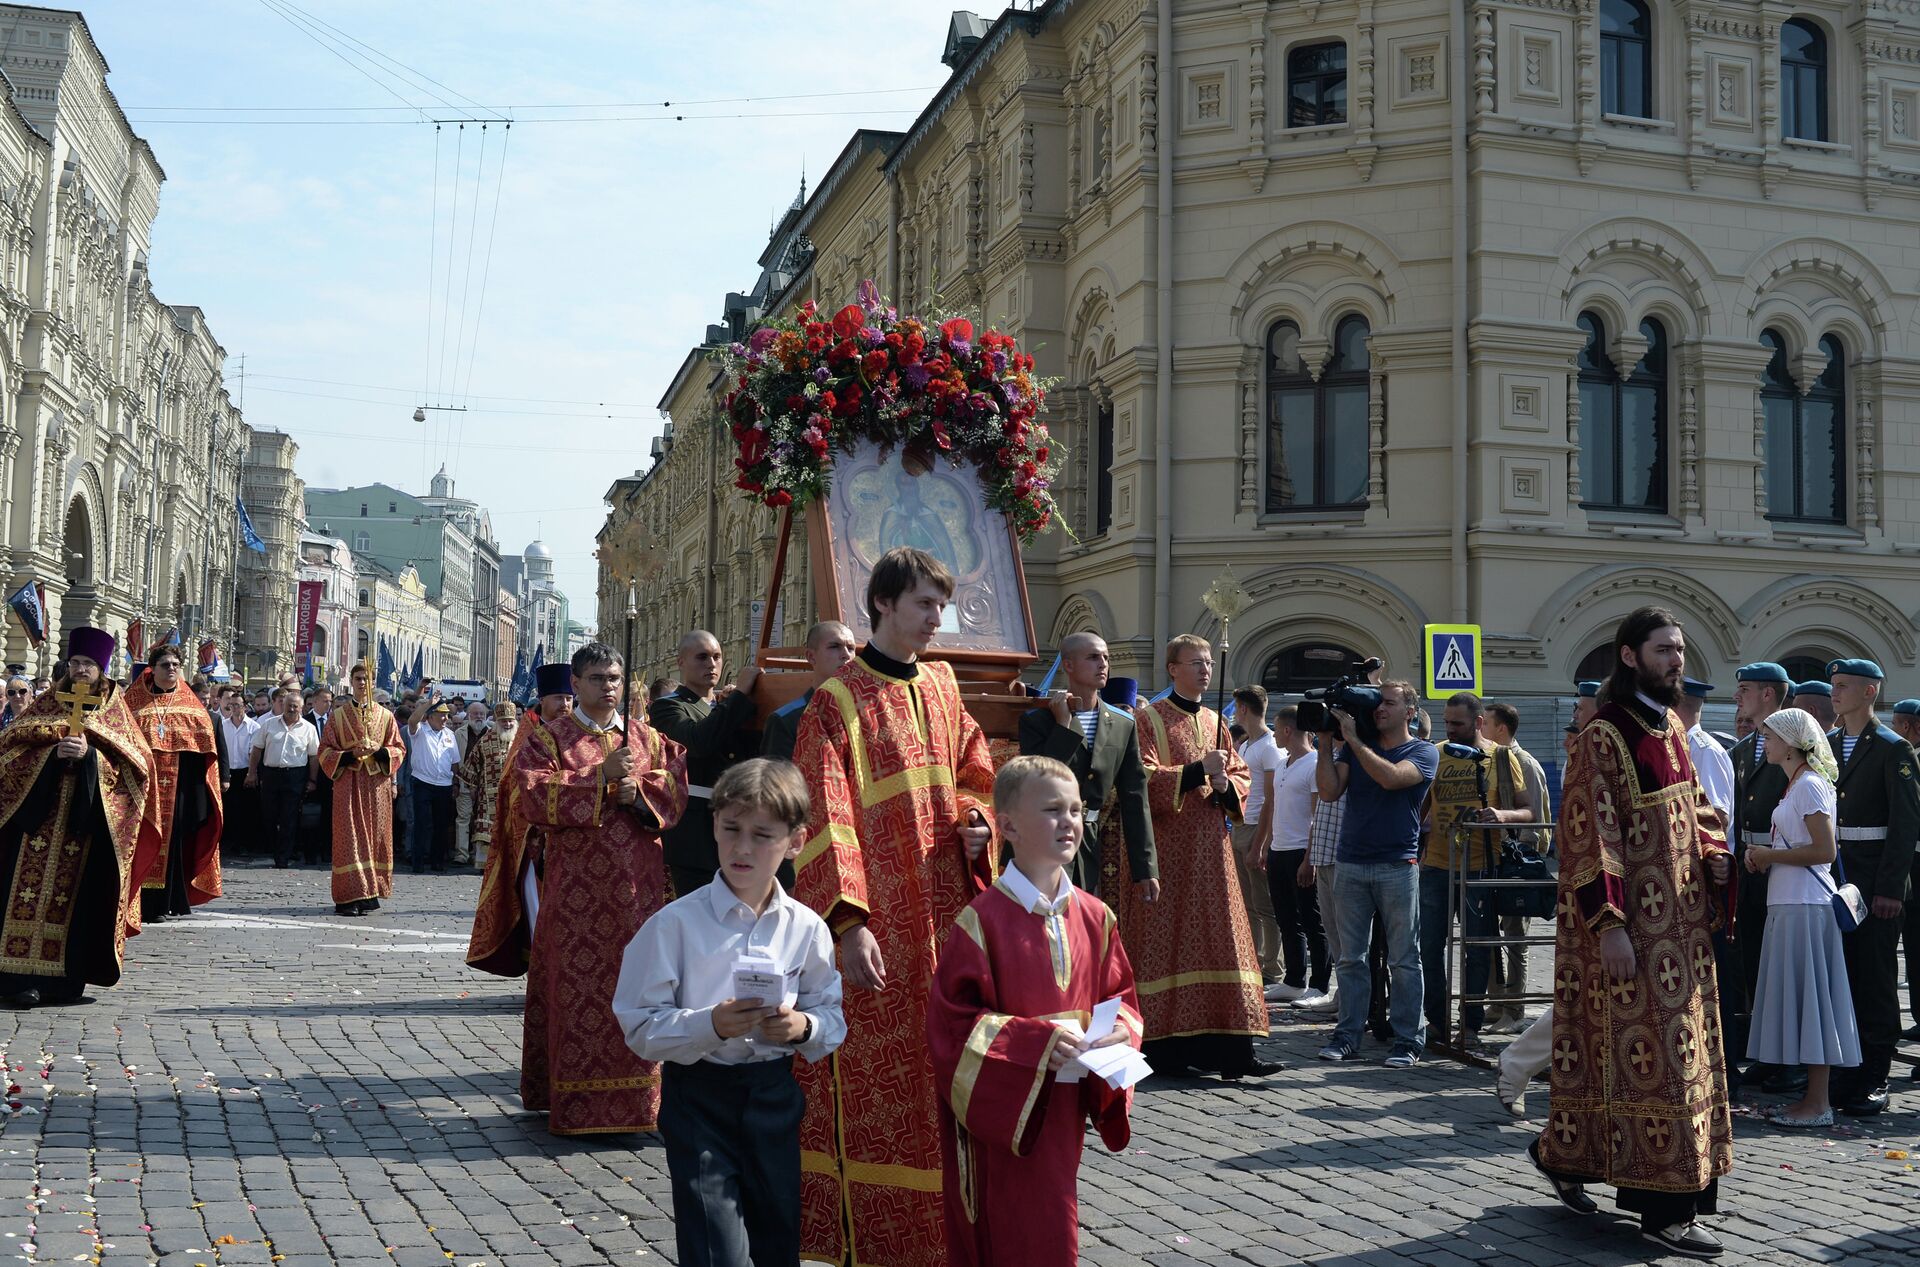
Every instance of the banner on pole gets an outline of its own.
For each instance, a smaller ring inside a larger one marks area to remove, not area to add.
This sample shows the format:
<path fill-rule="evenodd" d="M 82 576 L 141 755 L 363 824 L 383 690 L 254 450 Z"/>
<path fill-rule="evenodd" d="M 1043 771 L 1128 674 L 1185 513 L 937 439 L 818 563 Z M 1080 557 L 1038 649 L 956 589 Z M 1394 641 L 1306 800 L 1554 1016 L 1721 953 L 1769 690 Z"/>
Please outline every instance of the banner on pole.
<path fill-rule="evenodd" d="M 305 679 L 311 656 L 314 632 L 317 622 L 319 605 L 324 591 L 324 581 L 299 581 L 294 635 L 296 666 Z"/>

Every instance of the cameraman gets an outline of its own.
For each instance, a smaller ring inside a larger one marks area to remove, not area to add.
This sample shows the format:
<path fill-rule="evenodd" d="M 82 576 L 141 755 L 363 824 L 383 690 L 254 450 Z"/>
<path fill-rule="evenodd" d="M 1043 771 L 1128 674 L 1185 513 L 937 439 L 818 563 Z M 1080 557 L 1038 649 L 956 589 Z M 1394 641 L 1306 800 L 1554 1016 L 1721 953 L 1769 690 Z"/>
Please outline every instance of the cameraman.
<path fill-rule="evenodd" d="M 1432 743 L 1411 738 L 1410 727 L 1418 703 L 1414 686 L 1402 680 L 1383 683 L 1370 719 L 1372 737 L 1363 736 L 1361 724 L 1344 708 L 1331 709 L 1344 745 L 1336 752 L 1332 733 L 1318 734 L 1317 790 L 1323 801 L 1347 797 L 1335 878 L 1339 952 L 1338 1022 L 1331 1042 L 1317 1054 L 1325 1061 L 1357 1060 L 1371 989 L 1368 956 L 1376 913 L 1382 922 L 1391 974 L 1390 1011 L 1393 1045 L 1385 1064 L 1396 1069 L 1418 1065 L 1424 1050 L 1423 986 L 1418 931 L 1419 898 L 1418 867 L 1422 803 L 1437 770 L 1438 754 Z"/>

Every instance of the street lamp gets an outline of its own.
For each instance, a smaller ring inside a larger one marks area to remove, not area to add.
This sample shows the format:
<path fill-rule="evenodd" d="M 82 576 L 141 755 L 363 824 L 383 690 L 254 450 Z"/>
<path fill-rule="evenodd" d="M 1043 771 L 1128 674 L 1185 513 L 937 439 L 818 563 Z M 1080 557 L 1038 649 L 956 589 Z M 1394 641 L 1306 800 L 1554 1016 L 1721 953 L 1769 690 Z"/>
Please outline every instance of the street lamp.
<path fill-rule="evenodd" d="M 1221 715 L 1223 727 L 1224 690 L 1227 678 L 1230 622 L 1244 611 L 1250 603 L 1252 597 L 1233 575 L 1230 566 L 1213 580 L 1202 596 L 1202 601 L 1207 610 L 1221 622 L 1221 633 L 1219 647 L 1218 682 L 1216 690 L 1216 713 Z"/>

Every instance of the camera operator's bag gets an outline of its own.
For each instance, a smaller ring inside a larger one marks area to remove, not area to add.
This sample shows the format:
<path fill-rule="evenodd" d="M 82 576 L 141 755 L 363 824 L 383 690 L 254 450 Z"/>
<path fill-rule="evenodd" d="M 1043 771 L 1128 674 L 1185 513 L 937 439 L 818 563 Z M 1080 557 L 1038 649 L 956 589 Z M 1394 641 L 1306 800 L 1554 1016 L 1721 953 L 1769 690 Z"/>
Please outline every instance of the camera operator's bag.
<path fill-rule="evenodd" d="M 1530 918 L 1550 918 L 1555 915 L 1557 904 L 1557 887 L 1549 888 L 1543 882 L 1539 886 L 1494 888 L 1493 905 L 1495 913 L 1502 916 Z M 1545 858 L 1521 846 L 1517 840 L 1507 837 L 1501 843 L 1501 855 L 1495 869 L 1497 879 L 1548 882 L 1556 878 Z"/>

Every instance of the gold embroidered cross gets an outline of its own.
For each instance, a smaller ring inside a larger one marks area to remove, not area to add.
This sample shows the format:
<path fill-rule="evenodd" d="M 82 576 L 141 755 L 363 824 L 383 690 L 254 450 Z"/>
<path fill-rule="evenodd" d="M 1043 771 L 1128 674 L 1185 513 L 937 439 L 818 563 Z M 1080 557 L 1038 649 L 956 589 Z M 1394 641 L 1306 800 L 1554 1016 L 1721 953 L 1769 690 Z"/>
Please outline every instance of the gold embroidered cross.
<path fill-rule="evenodd" d="M 69 736 L 83 732 L 86 715 L 104 706 L 104 697 L 97 694 L 86 683 L 74 683 L 69 690 L 57 692 L 55 696 L 57 703 L 69 707 L 71 711 L 66 723 Z"/>

